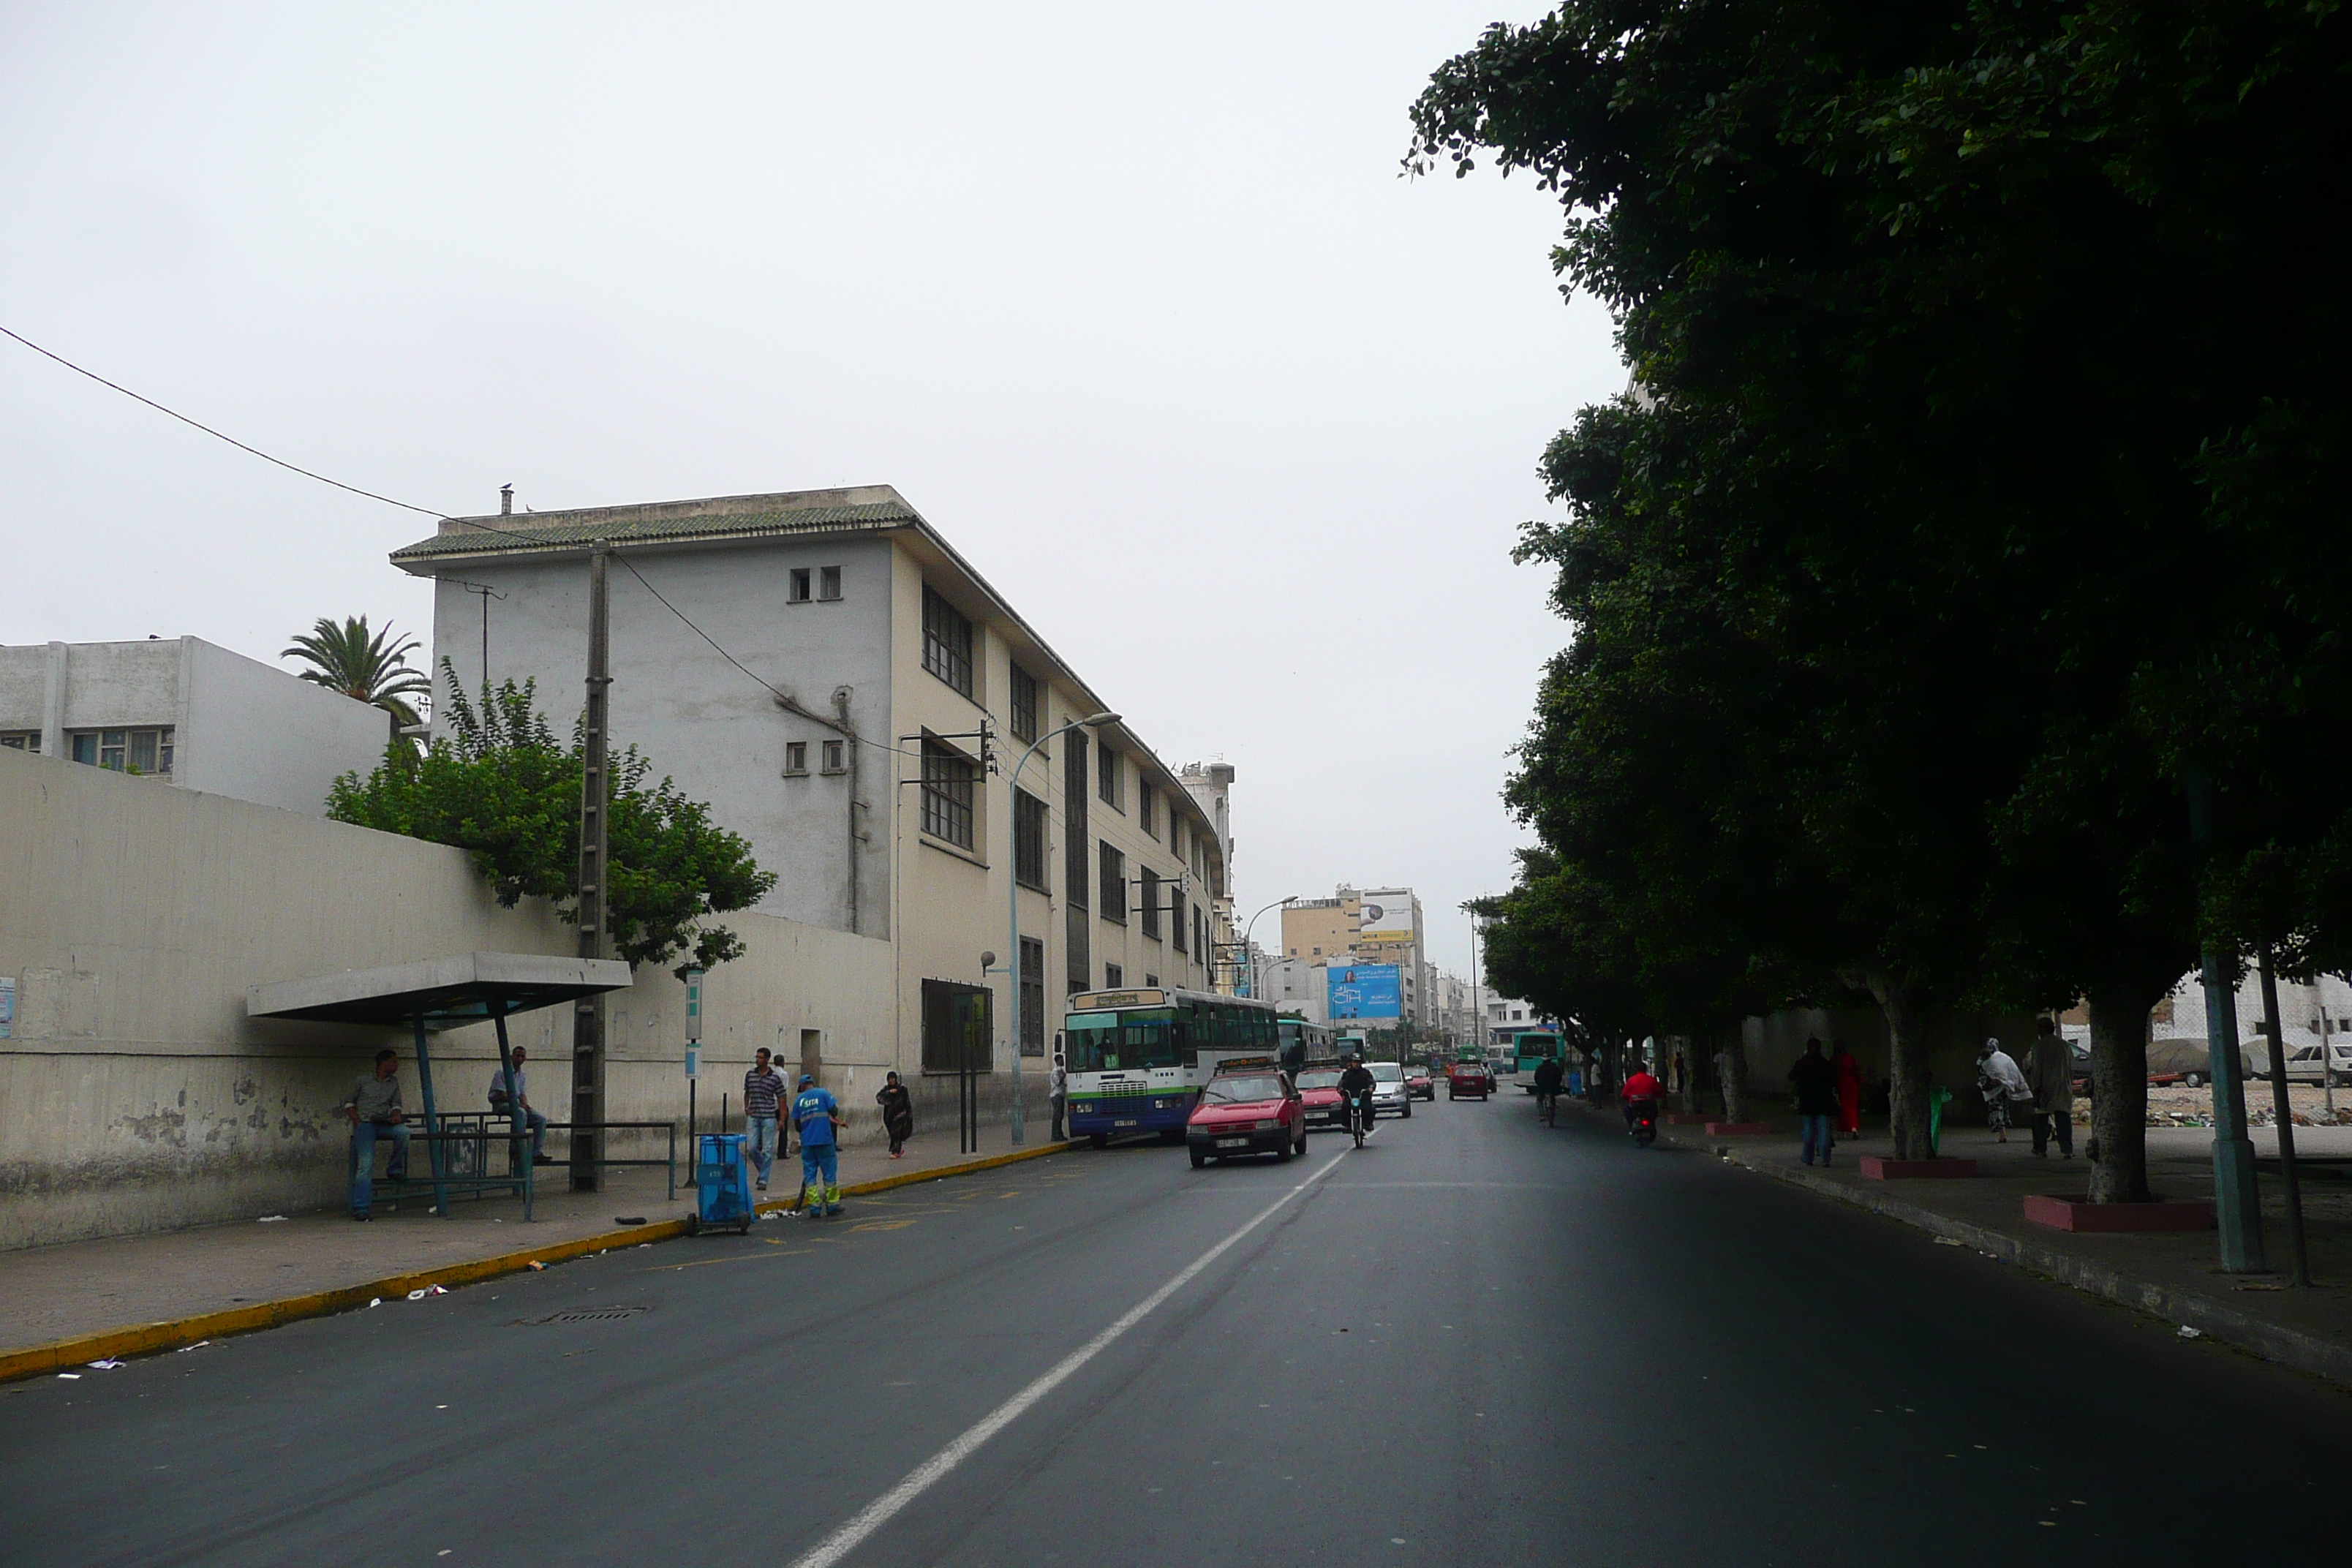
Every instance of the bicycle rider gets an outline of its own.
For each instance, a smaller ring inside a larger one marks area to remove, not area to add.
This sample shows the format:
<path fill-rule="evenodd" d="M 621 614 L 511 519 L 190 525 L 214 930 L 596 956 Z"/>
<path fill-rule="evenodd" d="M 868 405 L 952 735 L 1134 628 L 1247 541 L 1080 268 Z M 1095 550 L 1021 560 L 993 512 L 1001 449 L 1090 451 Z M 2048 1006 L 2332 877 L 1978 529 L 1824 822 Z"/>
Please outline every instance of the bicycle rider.
<path fill-rule="evenodd" d="M 1559 1057 L 1545 1058 L 1536 1068 L 1534 1076 L 1534 1091 L 1539 1112 L 1549 1124 L 1555 1115 L 1557 1099 L 1563 1090 L 1564 1069 Z"/>

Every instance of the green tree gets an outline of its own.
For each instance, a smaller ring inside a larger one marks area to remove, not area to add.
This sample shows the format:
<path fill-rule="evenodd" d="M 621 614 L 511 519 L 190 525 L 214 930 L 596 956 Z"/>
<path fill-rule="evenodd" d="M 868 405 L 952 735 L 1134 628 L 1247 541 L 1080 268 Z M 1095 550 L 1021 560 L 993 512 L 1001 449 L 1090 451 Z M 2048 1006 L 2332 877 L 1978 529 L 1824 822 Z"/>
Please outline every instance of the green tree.
<path fill-rule="evenodd" d="M 527 896 L 551 900 L 566 920 L 577 919 L 579 824 L 585 751 L 580 735 L 562 745 L 535 710 L 535 683 L 506 683 L 478 706 L 468 700 L 445 660 L 446 738 L 424 754 L 395 743 L 369 777 L 349 773 L 337 780 L 327 802 L 330 818 L 463 847 L 507 908 Z M 710 822 L 709 807 L 688 799 L 667 777 L 648 787 L 649 762 L 631 747 L 618 753 L 608 771 L 609 931 L 615 952 L 632 963 L 663 963 L 682 953 L 707 969 L 741 955 L 741 939 L 709 917 L 750 907 L 773 888 L 777 877 L 756 867 L 746 839 Z"/>
<path fill-rule="evenodd" d="M 425 672 L 407 666 L 407 655 L 419 646 L 414 637 L 396 638 L 392 626 L 372 635 L 366 616 L 348 617 L 340 626 L 329 617 L 320 617 L 310 633 L 298 635 L 279 657 L 305 659 L 312 668 L 299 672 L 299 679 L 319 684 L 388 712 L 393 733 L 421 721 L 409 699 L 430 692 L 431 683 Z"/>

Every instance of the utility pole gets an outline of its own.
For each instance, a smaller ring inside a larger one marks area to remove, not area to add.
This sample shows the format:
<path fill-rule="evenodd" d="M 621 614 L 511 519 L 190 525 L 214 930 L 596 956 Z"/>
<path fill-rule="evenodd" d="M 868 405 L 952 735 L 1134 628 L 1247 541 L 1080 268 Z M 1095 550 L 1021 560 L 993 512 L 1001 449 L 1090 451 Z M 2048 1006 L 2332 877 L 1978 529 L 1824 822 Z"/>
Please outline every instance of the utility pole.
<path fill-rule="evenodd" d="M 608 580 L 609 548 L 602 539 L 593 542 L 590 556 L 590 618 L 578 873 L 578 953 L 583 960 L 606 957 L 607 895 L 607 742 L 609 676 Z M 601 1191 L 601 1135 L 593 1126 L 604 1121 L 604 999 L 601 994 L 581 998 L 575 1009 L 572 1069 L 571 1184 L 574 1192 Z"/>

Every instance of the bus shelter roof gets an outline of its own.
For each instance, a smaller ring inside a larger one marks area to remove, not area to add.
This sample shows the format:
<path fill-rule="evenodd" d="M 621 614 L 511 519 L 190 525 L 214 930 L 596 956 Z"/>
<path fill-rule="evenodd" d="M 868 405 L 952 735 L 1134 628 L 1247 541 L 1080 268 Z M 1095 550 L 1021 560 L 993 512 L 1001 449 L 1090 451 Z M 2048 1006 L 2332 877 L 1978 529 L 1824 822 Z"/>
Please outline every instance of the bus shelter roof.
<path fill-rule="evenodd" d="M 380 1026 L 457 1026 L 630 987 L 632 968 L 624 961 L 475 951 L 375 969 L 354 970 L 250 987 L 246 997 L 248 1016 Z"/>

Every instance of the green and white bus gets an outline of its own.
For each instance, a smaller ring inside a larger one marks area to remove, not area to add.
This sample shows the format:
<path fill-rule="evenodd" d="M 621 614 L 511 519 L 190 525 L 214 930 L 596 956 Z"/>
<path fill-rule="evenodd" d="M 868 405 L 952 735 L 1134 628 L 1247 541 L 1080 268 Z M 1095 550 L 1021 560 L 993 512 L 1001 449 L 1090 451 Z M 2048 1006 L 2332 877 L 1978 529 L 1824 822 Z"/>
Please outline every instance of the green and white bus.
<path fill-rule="evenodd" d="M 1567 1065 L 1561 1055 L 1563 1042 L 1557 1032 L 1530 1030 L 1518 1034 L 1513 1043 L 1517 1071 L 1531 1074 L 1544 1060 L 1561 1060 L 1563 1068 Z"/>
<path fill-rule="evenodd" d="M 1098 1148 L 1116 1136 L 1150 1131 L 1178 1143 L 1199 1090 L 1224 1057 L 1271 1056 L 1280 1047 L 1275 1006 L 1263 1000 L 1166 988 L 1079 993 L 1069 999 L 1063 1026 L 1068 1126 L 1073 1136 L 1086 1136 Z"/>

